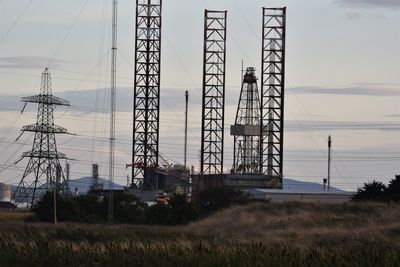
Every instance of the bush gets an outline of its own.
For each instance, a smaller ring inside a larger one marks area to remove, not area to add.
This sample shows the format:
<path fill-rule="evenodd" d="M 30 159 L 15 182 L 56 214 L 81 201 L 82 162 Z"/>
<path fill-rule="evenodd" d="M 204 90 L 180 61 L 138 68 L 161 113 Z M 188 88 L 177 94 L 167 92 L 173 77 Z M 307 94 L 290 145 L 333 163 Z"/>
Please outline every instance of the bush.
<path fill-rule="evenodd" d="M 359 188 L 358 187 L 357 193 L 353 196 L 352 200 L 355 201 L 383 201 L 387 198 L 385 196 L 386 186 L 381 182 L 379 182 L 374 180 L 374 181 L 367 183 L 365 183 L 363 187 Z"/>
<path fill-rule="evenodd" d="M 387 201 L 400 202 L 400 175 L 395 175 L 395 179 L 391 180 L 388 186 L 387 186 L 381 182 L 375 180 L 369 183 L 365 183 L 363 187 L 357 189 L 357 193 L 353 196 L 352 201 Z"/>
<path fill-rule="evenodd" d="M 172 220 L 171 221 L 170 215 L 171 217 L 170 207 L 167 205 L 158 203 L 152 206 L 151 206 L 145 210 L 145 222 L 146 224 L 157 225 L 170 225 Z"/>
<path fill-rule="evenodd" d="M 200 193 L 196 201 L 196 204 L 202 216 L 206 216 L 216 211 L 235 205 L 247 203 L 247 199 L 240 190 L 238 191 L 228 187 L 222 187 L 218 188 L 212 188 Z"/>
<path fill-rule="evenodd" d="M 107 221 L 108 207 L 108 197 L 103 198 L 96 195 L 86 195 L 73 198 L 64 198 L 57 194 L 57 219 L 61 222 L 65 221 L 89 223 L 99 223 Z M 114 193 L 114 221 L 118 223 L 141 223 L 143 220 L 144 209 L 148 206 L 146 204 L 141 202 L 136 196 L 120 193 Z M 54 222 L 54 213 L 53 202 L 54 198 L 53 193 L 47 192 L 40 201 L 36 204 L 32 210 L 36 216 L 42 221 L 50 222 Z"/>
<path fill-rule="evenodd" d="M 114 193 L 114 223 L 137 224 L 142 223 L 164 225 L 175 225 L 186 224 L 201 217 L 205 217 L 214 212 L 234 205 L 247 203 L 247 200 L 240 191 L 236 191 L 230 188 L 223 187 L 221 188 L 213 188 L 203 192 L 199 196 L 197 200 L 192 203 L 187 201 L 187 196 L 178 194 L 173 195 L 168 204 L 157 204 L 149 207 L 134 195 L 122 193 Z M 63 198 L 57 195 L 57 219 L 61 222 L 66 221 L 88 223 L 103 223 L 107 221 L 108 207 L 108 193 L 103 197 L 92 195 L 86 195 L 73 198 Z M 34 213 L 39 220 L 49 222 L 54 221 L 53 208 L 53 193 L 46 193 L 33 209 Z"/>
<path fill-rule="evenodd" d="M 396 175 L 395 178 L 396 179 L 391 180 L 385 192 L 386 196 L 389 201 L 400 202 L 400 175 Z"/>
<path fill-rule="evenodd" d="M 114 193 L 113 201 L 114 205 L 114 222 L 119 223 L 129 223 L 138 224 L 143 222 L 144 216 L 144 212 L 147 207 L 147 204 L 142 202 L 139 198 L 134 195 L 130 194 L 118 193 Z M 103 204 L 106 206 L 106 210 L 108 210 L 108 196 L 104 198 Z"/>
<path fill-rule="evenodd" d="M 171 197 L 171 198 L 168 204 L 161 204 L 159 203 L 148 208 L 145 213 L 145 223 L 151 224 L 166 225 L 175 225 L 186 224 L 198 218 L 198 213 L 196 207 L 187 201 L 186 195 L 176 194 Z"/>
<path fill-rule="evenodd" d="M 49 222 L 54 222 L 54 197 L 53 192 L 46 192 L 43 196 L 41 200 L 34 206 L 32 210 L 37 217 L 42 221 Z M 62 198 L 59 194 L 56 195 L 57 213 L 57 217 L 58 221 L 73 221 L 77 214 L 79 210 L 77 206 L 70 200 Z"/>

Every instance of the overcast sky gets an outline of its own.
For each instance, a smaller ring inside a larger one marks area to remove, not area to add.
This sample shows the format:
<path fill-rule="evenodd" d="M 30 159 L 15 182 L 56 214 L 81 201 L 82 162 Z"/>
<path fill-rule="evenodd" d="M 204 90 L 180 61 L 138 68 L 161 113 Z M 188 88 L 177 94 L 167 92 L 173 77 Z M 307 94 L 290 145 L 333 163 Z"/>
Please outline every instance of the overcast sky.
<path fill-rule="evenodd" d="M 232 139 L 229 135 L 229 125 L 233 123 L 239 93 L 241 61 L 259 70 L 261 65 L 261 7 L 287 6 L 287 89 L 284 175 L 295 179 L 320 182 L 326 175 L 326 139 L 329 134 L 333 135 L 334 152 L 333 185 L 352 191 L 363 182 L 376 178 L 387 181 L 399 173 L 400 153 L 399 123 L 400 113 L 400 52 L 400 1 L 394 0 L 300 0 L 277 1 L 247 0 L 164 0 L 163 7 L 161 122 L 160 139 L 160 152 L 173 162 L 183 162 L 183 108 L 184 90 L 190 90 L 189 146 L 189 164 L 199 166 L 202 63 L 202 38 L 204 9 L 228 10 L 227 69 L 227 104 L 225 158 L 226 171 L 232 166 Z M 15 144 L 20 127 L 35 122 L 35 106 L 31 106 L 20 116 L 20 96 L 38 93 L 41 70 L 48 66 L 52 74 L 54 94 L 71 100 L 72 108 L 59 110 L 56 115 L 56 123 L 66 127 L 77 136 L 59 137 L 59 149 L 76 161 L 71 161 L 73 178 L 89 175 L 91 162 L 101 164 L 100 173 L 105 177 L 107 173 L 107 154 L 108 118 L 108 91 L 110 66 L 111 0 L 0 0 L 0 157 L 0 182 L 17 183 L 27 162 L 2 170 L 19 159 L 20 153 L 30 149 L 32 136 L 27 133 Z M 124 166 L 131 159 L 132 99 L 135 1 L 119 0 L 118 67 L 117 161 L 116 180 L 124 185 L 126 174 Z"/>

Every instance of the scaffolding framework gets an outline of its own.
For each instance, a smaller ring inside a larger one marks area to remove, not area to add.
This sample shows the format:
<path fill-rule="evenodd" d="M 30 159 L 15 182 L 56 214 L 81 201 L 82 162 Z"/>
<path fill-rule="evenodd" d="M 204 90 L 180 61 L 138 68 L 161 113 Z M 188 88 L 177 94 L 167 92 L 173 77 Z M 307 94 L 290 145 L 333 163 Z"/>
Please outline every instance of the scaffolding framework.
<path fill-rule="evenodd" d="M 158 167 L 159 145 L 159 124 L 160 80 L 161 46 L 162 4 L 162 0 L 136 0 L 136 34 L 135 57 L 135 67 L 134 72 L 135 76 L 134 93 L 133 139 L 132 162 L 132 186 L 142 187 L 144 181 L 148 174 L 148 170 Z"/>
<path fill-rule="evenodd" d="M 225 83 L 226 55 L 226 39 L 227 11 L 217 11 L 205 10 L 204 25 L 203 84 L 202 109 L 201 166 L 201 175 L 219 175 L 223 173 L 224 128 Z"/>
<path fill-rule="evenodd" d="M 281 185 L 282 184 L 283 166 L 284 109 L 285 77 L 285 55 L 286 33 L 286 7 L 281 8 L 263 8 L 263 27 L 262 50 L 262 67 L 261 110 L 262 121 L 261 126 L 261 135 L 262 141 L 261 146 L 261 157 L 262 161 L 261 168 L 261 172 L 266 175 L 279 177 Z"/>
<path fill-rule="evenodd" d="M 32 206 L 42 197 L 45 192 L 55 190 L 59 193 L 65 196 L 71 195 L 71 193 L 60 163 L 60 159 L 66 159 L 66 155 L 57 151 L 56 134 L 68 134 L 67 129 L 54 124 L 54 111 L 56 106 L 70 106 L 69 102 L 52 95 L 51 80 L 50 72 L 46 68 L 42 74 L 40 94 L 38 95 L 22 98 L 21 102 L 38 104 L 37 119 L 36 124 L 24 126 L 21 130 L 23 132 L 31 132 L 35 133 L 34 139 L 31 151 L 22 153 L 22 158 L 29 158 L 29 160 L 20 182 L 12 197 L 12 201 L 17 204 L 24 204 Z"/>
<path fill-rule="evenodd" d="M 232 173 L 235 174 L 260 174 L 260 122 L 261 118 L 260 109 L 260 100 L 256 77 L 254 68 L 249 67 L 244 75 L 241 90 L 236 116 L 235 124 L 231 126 L 231 133 L 234 137 L 234 153 L 233 155 L 234 159 Z"/>

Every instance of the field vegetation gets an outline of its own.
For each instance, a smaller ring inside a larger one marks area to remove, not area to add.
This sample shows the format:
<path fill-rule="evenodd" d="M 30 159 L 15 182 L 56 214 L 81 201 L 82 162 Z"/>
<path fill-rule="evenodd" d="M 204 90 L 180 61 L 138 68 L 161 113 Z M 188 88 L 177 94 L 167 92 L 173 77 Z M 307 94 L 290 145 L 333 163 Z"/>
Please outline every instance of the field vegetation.
<path fill-rule="evenodd" d="M 400 205 L 391 203 L 378 203 L 318 204 L 293 202 L 280 204 L 266 203 L 250 203 L 221 210 L 203 219 L 179 226 L 121 225 L 63 223 L 56 226 L 45 223 L 27 223 L 19 219 L 0 222 L 0 266 L 229 266 L 391 266 L 399 266 L 400 258 Z"/>

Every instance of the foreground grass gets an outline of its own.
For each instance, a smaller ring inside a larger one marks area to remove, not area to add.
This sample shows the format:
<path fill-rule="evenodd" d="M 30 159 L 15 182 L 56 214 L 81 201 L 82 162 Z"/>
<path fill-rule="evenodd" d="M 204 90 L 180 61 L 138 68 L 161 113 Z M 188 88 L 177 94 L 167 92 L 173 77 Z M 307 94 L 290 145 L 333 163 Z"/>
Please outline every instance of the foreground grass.
<path fill-rule="evenodd" d="M 55 226 L 48 224 L 26 224 L 17 221 L 0 223 L 0 266 L 149 266 L 399 266 L 400 258 L 400 205 L 364 204 L 325 205 L 297 203 L 277 204 L 258 204 L 227 209 L 205 219 L 185 226 L 175 227 L 121 225 L 117 226 L 63 224 Z"/>
<path fill-rule="evenodd" d="M 0 211 L 0 223 L 9 222 L 15 222 L 22 221 L 26 218 L 31 215 L 31 214 L 25 211 Z"/>

